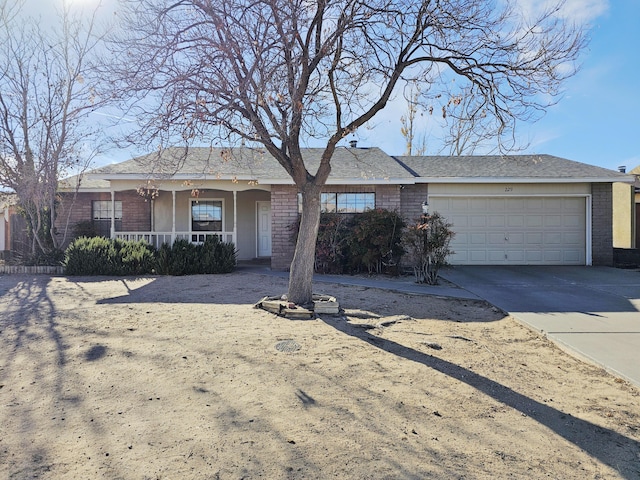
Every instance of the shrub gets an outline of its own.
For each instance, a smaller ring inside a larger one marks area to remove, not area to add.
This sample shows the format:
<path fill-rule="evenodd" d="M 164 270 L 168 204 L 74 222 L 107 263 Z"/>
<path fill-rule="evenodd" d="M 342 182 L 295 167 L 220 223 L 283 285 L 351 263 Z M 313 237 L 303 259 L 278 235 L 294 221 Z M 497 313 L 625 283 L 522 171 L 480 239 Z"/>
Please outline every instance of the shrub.
<path fill-rule="evenodd" d="M 156 262 L 156 253 L 155 248 L 148 243 L 143 241 L 134 242 L 132 241 L 123 241 L 115 240 L 114 245 L 118 253 L 116 262 L 117 261 L 120 272 L 118 275 L 141 275 L 153 273 Z"/>
<path fill-rule="evenodd" d="M 235 269 L 237 252 L 233 243 L 229 242 L 223 242 L 216 236 L 209 236 L 204 243 L 200 245 L 201 249 L 200 256 L 203 270 L 201 273 L 209 274 L 230 273 Z"/>
<path fill-rule="evenodd" d="M 79 237 L 72 242 L 65 251 L 65 261 L 64 259 L 65 273 L 68 275 L 112 275 L 116 274 L 117 252 L 113 241 L 104 237 Z"/>
<path fill-rule="evenodd" d="M 216 236 L 209 236 L 203 244 L 194 244 L 184 239 L 177 239 L 172 246 L 163 243 L 157 254 L 157 273 L 172 275 L 209 274 L 228 273 L 233 271 L 236 265 L 236 252 L 234 244 L 229 242 L 223 242 Z"/>
<path fill-rule="evenodd" d="M 155 249 L 147 243 L 142 241 L 138 242 L 107 239 L 103 237 L 81 237 L 74 240 L 69 246 L 65 252 L 64 266 L 66 275 L 112 275 L 116 276 L 148 274 L 153 272 L 153 268 L 156 264 L 155 257 Z"/>
<path fill-rule="evenodd" d="M 350 264 L 353 269 L 357 271 L 364 267 L 370 273 L 388 273 L 397 274 L 399 261 L 405 252 L 402 242 L 402 235 L 405 223 L 402 217 L 396 212 L 383 209 L 374 209 L 354 216 L 354 222 L 348 243 L 349 247 Z"/>
<path fill-rule="evenodd" d="M 348 261 L 348 244 L 352 217 L 343 214 L 331 213 L 323 213 L 321 216 L 317 241 L 316 246 L 315 271 L 323 273 L 343 273 Z"/>
<path fill-rule="evenodd" d="M 221 273 L 231 272 L 235 268 L 237 252 L 233 243 L 222 242 L 218 237 L 212 236 L 203 244 L 195 245 L 184 239 L 177 239 L 172 246 L 164 243 L 157 252 L 151 245 L 143 241 L 138 242 L 108 239 L 104 237 L 80 237 L 71 243 L 65 253 L 65 271 L 67 275 L 112 275 L 117 276 L 150 274 L 179 275 Z"/>
<path fill-rule="evenodd" d="M 451 229 L 452 224 L 447 222 L 437 211 L 432 214 L 423 215 L 405 230 L 403 239 L 417 283 L 438 284 L 438 277 L 440 268 L 447 264 L 446 260 L 449 255 L 454 253 L 449 247 L 450 242 L 455 234 Z"/>
<path fill-rule="evenodd" d="M 404 227 L 404 220 L 397 212 L 380 209 L 376 209 L 357 214 L 321 213 L 316 249 L 315 272 L 332 273 L 359 272 L 366 269 L 369 273 L 386 273 L 397 274 L 399 261 L 404 253 L 402 242 L 402 231 Z M 299 228 L 299 220 L 290 227 L 292 232 L 291 239 L 294 244 Z"/>

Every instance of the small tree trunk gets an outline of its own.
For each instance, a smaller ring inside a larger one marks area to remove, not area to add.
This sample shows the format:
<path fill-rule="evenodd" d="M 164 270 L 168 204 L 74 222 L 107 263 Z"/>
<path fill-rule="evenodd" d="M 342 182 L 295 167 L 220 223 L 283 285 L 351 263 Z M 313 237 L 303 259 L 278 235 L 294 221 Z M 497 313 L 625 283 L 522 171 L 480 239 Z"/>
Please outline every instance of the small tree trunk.
<path fill-rule="evenodd" d="M 321 187 L 314 185 L 306 185 L 302 193 L 302 213 L 297 241 L 293 259 L 291 265 L 288 292 L 288 300 L 299 305 L 310 303 L 312 299 L 312 284 L 314 271 L 315 251 L 320 218 L 320 197 Z"/>

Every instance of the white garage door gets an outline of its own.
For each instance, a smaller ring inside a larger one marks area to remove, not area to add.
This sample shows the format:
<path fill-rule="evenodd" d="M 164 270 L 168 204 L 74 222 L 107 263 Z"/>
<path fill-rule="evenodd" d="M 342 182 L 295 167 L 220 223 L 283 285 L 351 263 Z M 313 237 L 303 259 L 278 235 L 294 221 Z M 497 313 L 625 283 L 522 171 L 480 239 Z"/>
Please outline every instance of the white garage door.
<path fill-rule="evenodd" d="M 456 234 L 450 245 L 455 252 L 449 259 L 452 264 L 477 265 L 511 264 L 516 265 L 586 265 L 586 201 L 584 197 L 429 197 L 430 211 L 438 211 L 451 223 Z"/>

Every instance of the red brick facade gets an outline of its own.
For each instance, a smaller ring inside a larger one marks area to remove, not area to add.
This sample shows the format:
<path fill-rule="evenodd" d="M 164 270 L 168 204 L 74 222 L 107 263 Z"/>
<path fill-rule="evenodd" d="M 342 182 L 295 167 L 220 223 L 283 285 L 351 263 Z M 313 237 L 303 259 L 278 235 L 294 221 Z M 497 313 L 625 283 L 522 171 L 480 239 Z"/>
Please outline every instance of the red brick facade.
<path fill-rule="evenodd" d="M 111 194 L 107 192 L 97 192 L 93 193 L 78 193 L 74 198 L 73 194 L 65 193 L 61 194 L 62 198 L 57 213 L 56 228 L 61 239 L 66 226 L 67 232 L 65 244 L 68 244 L 73 238 L 74 227 L 82 222 L 91 222 L 93 217 L 92 202 L 96 200 L 111 200 Z M 115 192 L 115 201 L 122 201 L 122 214 L 121 231 L 151 231 L 151 203 L 132 191 Z"/>

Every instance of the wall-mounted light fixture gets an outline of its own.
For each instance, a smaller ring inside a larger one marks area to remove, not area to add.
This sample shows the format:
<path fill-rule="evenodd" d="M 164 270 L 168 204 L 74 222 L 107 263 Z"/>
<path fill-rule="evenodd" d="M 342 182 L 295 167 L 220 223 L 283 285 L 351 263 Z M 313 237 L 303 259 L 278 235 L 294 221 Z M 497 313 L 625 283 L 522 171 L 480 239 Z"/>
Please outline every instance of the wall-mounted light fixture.
<path fill-rule="evenodd" d="M 422 212 L 424 215 L 428 215 L 429 211 L 429 206 L 428 201 L 424 200 L 426 201 L 422 202 Z"/>

